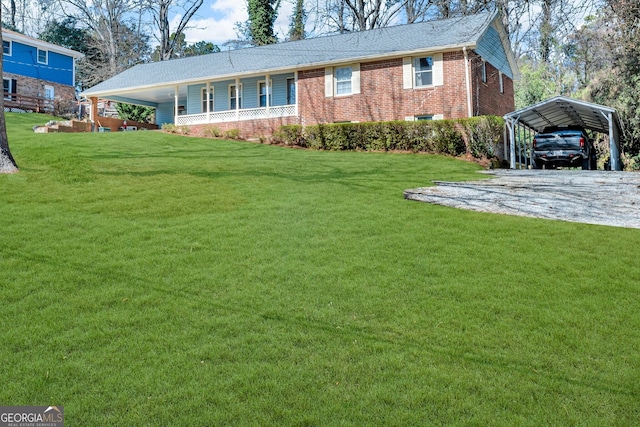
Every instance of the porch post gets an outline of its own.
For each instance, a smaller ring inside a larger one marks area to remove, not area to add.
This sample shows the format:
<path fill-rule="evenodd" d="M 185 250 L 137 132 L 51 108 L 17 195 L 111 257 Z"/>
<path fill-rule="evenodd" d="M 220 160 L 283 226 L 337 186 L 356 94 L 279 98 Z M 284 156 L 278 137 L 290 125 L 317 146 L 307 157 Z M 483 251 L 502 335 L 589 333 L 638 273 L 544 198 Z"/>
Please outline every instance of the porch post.
<path fill-rule="evenodd" d="M 235 82 L 235 88 L 236 94 L 235 92 L 236 102 L 236 121 L 239 121 L 239 112 L 241 100 L 240 95 L 241 91 L 240 90 L 240 79 L 236 77 Z"/>
<path fill-rule="evenodd" d="M 174 91 L 174 125 L 177 125 L 178 117 L 179 98 L 178 100 L 179 93 L 179 86 L 175 86 Z"/>
<path fill-rule="evenodd" d="M 266 114 L 267 118 L 270 118 L 271 92 L 270 79 L 270 74 L 266 74 L 265 77 L 266 100 Z"/>
<path fill-rule="evenodd" d="M 211 114 L 210 107 L 210 99 L 211 95 L 210 90 L 210 82 L 207 81 L 206 86 L 206 103 L 207 123 L 210 123 L 210 112 Z"/>
<path fill-rule="evenodd" d="M 96 126 L 98 122 L 97 120 L 98 116 L 98 98 L 96 97 L 92 97 L 90 98 L 91 104 L 91 111 L 90 118 L 92 123 L 93 129 L 93 131 L 97 131 L 97 127 Z"/>

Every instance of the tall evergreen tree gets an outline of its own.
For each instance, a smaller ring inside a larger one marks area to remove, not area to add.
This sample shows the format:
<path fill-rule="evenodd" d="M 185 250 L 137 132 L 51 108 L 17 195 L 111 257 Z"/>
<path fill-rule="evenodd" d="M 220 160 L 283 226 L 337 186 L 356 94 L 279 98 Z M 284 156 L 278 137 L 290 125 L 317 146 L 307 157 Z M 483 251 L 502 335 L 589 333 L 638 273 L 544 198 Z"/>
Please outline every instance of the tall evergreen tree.
<path fill-rule="evenodd" d="M 296 2 L 293 13 L 291 19 L 290 27 L 289 32 L 289 40 L 293 41 L 297 40 L 301 40 L 305 38 L 305 33 L 306 13 L 304 9 L 304 0 L 296 0 Z"/>
<path fill-rule="evenodd" d="M 274 26 L 281 0 L 248 0 L 249 30 L 250 41 L 257 46 L 277 43 L 277 40 L 274 30 Z"/>

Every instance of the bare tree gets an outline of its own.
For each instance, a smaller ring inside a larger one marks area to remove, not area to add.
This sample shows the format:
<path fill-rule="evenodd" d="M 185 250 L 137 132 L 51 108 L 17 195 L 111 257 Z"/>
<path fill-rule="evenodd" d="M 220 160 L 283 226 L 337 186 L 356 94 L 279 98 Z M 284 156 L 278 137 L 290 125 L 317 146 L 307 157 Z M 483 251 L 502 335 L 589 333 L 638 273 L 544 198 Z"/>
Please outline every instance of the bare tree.
<path fill-rule="evenodd" d="M 394 3 L 383 0 L 344 0 L 353 22 L 353 30 L 358 31 L 363 31 L 375 28 L 384 27 L 388 26 L 391 22 L 399 13 L 404 5 L 404 2 L 398 2 Z"/>
<path fill-rule="evenodd" d="M 354 31 L 363 31 L 375 28 L 385 27 L 392 24 L 402 11 L 408 0 L 328 0 L 322 4 L 318 1 L 315 11 L 317 18 L 320 22 L 320 27 L 325 29 L 320 32 L 337 32 L 342 33 Z"/>
<path fill-rule="evenodd" d="M 435 5 L 435 0 L 406 0 L 404 3 L 404 11 L 406 18 L 406 22 L 407 24 L 418 22 L 426 19 L 429 12 Z"/>
<path fill-rule="evenodd" d="M 135 8 L 136 4 L 131 0 L 60 0 L 61 7 L 71 6 L 71 10 L 67 12 L 67 16 L 75 16 L 91 30 L 93 36 L 101 46 L 102 51 L 108 66 L 106 73 L 110 77 L 122 70 L 118 67 L 118 63 L 117 59 L 119 50 L 119 42 L 126 15 Z"/>
<path fill-rule="evenodd" d="M 191 19 L 202 5 L 204 0 L 193 0 L 182 2 L 174 0 L 148 0 L 147 8 L 152 13 L 154 22 L 158 30 L 159 35 L 158 40 L 160 44 L 159 52 L 161 61 L 170 59 L 179 46 L 178 44 Z M 177 26 L 172 32 L 170 28 L 169 17 L 171 11 L 176 8 L 181 9 L 183 13 L 180 16 L 180 20 Z"/>

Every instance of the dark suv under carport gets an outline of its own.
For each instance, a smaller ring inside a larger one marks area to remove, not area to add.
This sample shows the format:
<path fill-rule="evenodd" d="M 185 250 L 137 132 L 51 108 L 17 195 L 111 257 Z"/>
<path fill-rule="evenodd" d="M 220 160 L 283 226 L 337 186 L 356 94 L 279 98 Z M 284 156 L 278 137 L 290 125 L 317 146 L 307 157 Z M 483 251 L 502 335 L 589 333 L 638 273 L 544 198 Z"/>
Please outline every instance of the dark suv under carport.
<path fill-rule="evenodd" d="M 579 127 L 555 127 L 545 129 L 543 133 L 538 134 L 534 137 L 532 157 L 533 159 L 533 167 L 537 169 L 564 167 L 581 167 L 585 170 L 593 170 L 597 169 L 595 149 L 585 130 Z"/>

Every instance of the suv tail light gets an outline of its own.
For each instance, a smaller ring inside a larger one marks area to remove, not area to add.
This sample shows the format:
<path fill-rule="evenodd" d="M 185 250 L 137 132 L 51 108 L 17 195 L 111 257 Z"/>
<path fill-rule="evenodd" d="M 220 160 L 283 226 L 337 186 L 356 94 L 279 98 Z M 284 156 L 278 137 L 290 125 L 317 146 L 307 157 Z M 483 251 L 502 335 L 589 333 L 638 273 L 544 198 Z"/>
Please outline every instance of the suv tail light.
<path fill-rule="evenodd" d="M 537 146 L 537 140 L 535 137 L 533 140 L 533 149 L 536 150 Z"/>
<path fill-rule="evenodd" d="M 580 145 L 581 149 L 584 149 L 585 145 L 585 139 L 586 138 L 582 137 L 580 139 Z"/>

